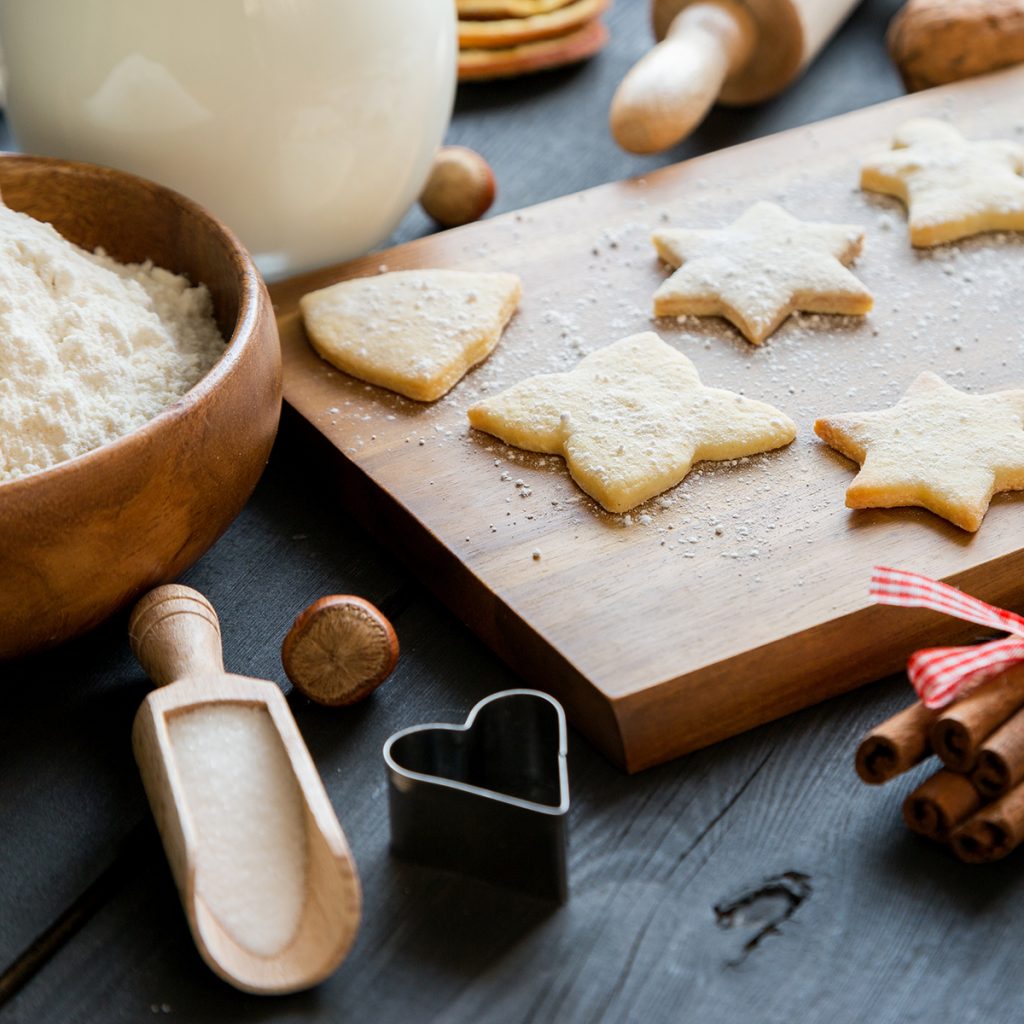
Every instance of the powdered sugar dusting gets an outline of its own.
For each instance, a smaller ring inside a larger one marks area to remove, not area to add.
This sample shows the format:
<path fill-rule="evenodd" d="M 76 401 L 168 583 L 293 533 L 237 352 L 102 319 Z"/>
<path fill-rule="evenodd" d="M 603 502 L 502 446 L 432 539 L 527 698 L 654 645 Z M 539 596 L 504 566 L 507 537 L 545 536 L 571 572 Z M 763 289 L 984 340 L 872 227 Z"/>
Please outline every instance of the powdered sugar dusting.
<path fill-rule="evenodd" d="M 795 619 L 857 608 L 862 588 L 838 584 L 818 553 L 840 535 L 852 567 L 861 559 L 899 558 L 909 537 L 926 537 L 924 570 L 940 569 L 960 549 L 934 534 L 944 526 L 924 511 L 850 512 L 842 500 L 856 467 L 812 435 L 814 418 L 851 409 L 878 409 L 893 405 L 921 369 L 930 369 L 968 393 L 992 391 L 1024 384 L 1024 238 L 1010 233 L 989 234 L 919 252 L 906 243 L 906 211 L 899 201 L 859 190 L 858 156 L 888 141 L 889 125 L 861 131 L 847 147 L 820 146 L 820 162 L 794 158 L 780 143 L 759 150 L 756 181 L 738 159 L 718 155 L 658 178 L 614 186 L 614 192 L 583 194 L 452 235 L 445 248 L 451 263 L 465 269 L 515 271 L 524 281 L 522 306 L 490 358 L 469 372 L 443 400 L 426 407 L 337 375 L 324 383 L 318 422 L 340 448 L 401 502 L 497 591 L 510 595 L 522 578 L 546 582 L 549 589 L 530 590 L 528 612 L 557 619 L 556 604 L 571 606 L 556 580 L 609 599 L 620 574 L 644 578 L 646 591 L 635 612 L 656 618 L 678 607 L 679 594 L 698 595 L 713 587 L 719 607 L 742 606 L 759 586 L 794 595 Z M 698 463 L 679 485 L 623 515 L 608 514 L 574 485 L 561 458 L 523 452 L 466 427 L 466 408 L 534 374 L 569 371 L 585 356 L 624 337 L 652 328 L 695 363 L 704 382 L 772 404 L 797 422 L 799 436 L 785 449 L 723 463 Z M 650 246 L 650 233 L 665 224 L 712 228 L 729 223 L 759 198 L 776 203 L 801 220 L 861 225 L 866 243 L 854 269 L 876 303 L 867 317 L 797 313 L 781 325 L 764 347 L 752 347 L 731 324 L 715 317 L 653 318 L 649 299 L 668 273 Z M 998 521 L 1013 499 L 997 499 L 971 550 L 997 557 L 1005 540 Z M 686 632 L 686 616 L 677 623 L 692 645 L 725 657 L 746 642 L 739 634 Z M 574 652 L 581 662 L 601 657 L 627 680 L 636 669 L 598 646 Z M 1009 130 L 992 116 L 971 134 L 997 137 Z M 935 98 L 936 113 L 951 108 L 947 95 Z M 806 128 L 798 134 L 814 141 L 818 129 Z"/>

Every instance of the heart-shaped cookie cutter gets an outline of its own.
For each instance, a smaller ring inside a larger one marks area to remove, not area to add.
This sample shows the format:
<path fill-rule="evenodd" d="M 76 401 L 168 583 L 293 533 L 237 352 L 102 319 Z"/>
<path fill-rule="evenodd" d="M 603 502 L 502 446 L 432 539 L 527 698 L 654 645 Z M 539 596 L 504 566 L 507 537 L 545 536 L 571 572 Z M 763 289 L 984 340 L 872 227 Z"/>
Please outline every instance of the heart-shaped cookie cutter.
<path fill-rule="evenodd" d="M 564 902 L 568 895 L 566 855 L 569 800 L 566 719 L 561 705 L 546 693 L 529 689 L 513 689 L 493 694 L 473 706 L 464 724 L 434 723 L 407 728 L 392 735 L 382 748 L 389 775 L 389 802 L 392 850 L 399 857 L 431 866 L 461 871 L 499 884 L 525 890 L 539 896 Z"/>

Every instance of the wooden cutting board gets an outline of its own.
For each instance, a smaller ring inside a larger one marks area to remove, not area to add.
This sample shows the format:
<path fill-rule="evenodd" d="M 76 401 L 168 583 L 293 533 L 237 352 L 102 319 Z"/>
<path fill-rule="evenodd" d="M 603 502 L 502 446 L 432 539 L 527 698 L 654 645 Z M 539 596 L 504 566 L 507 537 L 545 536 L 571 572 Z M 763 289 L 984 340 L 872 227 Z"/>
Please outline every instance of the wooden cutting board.
<path fill-rule="evenodd" d="M 283 349 L 285 400 L 337 449 L 336 464 L 352 513 L 394 550 L 529 683 L 559 696 L 576 726 L 627 771 L 653 765 L 898 670 L 915 647 L 976 637 L 980 630 L 934 613 L 871 606 L 866 595 L 872 565 L 890 563 L 945 579 L 1003 607 L 1024 599 L 1024 498 L 998 496 L 980 532 L 972 537 L 924 510 L 847 511 L 843 495 L 856 467 L 817 440 L 811 427 L 816 415 L 890 406 L 921 369 L 932 369 L 960 388 L 979 392 L 1024 385 L 1024 236 L 991 234 L 925 253 L 910 249 L 901 204 L 857 189 L 858 161 L 912 115 L 949 117 L 970 137 L 1024 138 L 1023 68 L 901 99 L 405 245 L 273 286 Z M 730 464 L 703 464 L 676 488 L 625 517 L 606 514 L 572 484 L 560 458 L 524 454 L 468 429 L 464 411 L 473 401 L 534 373 L 569 369 L 587 352 L 651 326 L 650 297 L 667 272 L 656 259 L 648 235 L 658 225 L 720 226 L 759 198 L 779 202 L 797 217 L 862 224 L 868 241 L 854 270 L 875 293 L 876 309 L 867 319 L 799 316 L 756 349 L 720 320 L 660 321 L 654 328 L 695 362 L 705 382 L 774 403 L 797 422 L 800 434 L 790 448 Z M 524 281 L 524 302 L 494 354 L 438 403 L 424 406 L 357 381 L 323 363 L 308 346 L 296 305 L 302 293 L 343 278 L 418 266 L 516 271 Z"/>

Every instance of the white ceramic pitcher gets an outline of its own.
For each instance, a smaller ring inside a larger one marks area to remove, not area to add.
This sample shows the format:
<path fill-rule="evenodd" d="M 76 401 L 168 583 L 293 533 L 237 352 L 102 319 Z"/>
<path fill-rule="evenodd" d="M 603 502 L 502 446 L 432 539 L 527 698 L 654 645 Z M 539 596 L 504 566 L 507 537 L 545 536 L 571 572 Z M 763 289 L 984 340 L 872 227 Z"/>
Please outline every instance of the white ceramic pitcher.
<path fill-rule="evenodd" d="M 0 34 L 7 63 L 8 109 L 16 141 L 25 152 L 84 160 L 129 170 L 177 189 L 208 207 L 238 233 L 269 279 L 361 254 L 385 239 L 420 192 L 450 117 L 456 70 L 455 11 L 450 0 L 11 0 L 0 4 Z"/>

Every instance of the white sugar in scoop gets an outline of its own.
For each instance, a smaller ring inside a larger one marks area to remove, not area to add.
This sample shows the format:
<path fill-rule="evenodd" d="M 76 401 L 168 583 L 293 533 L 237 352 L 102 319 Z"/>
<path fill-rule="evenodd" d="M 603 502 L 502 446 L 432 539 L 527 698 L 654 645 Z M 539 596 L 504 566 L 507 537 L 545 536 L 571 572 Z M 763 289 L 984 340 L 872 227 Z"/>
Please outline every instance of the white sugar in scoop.
<path fill-rule="evenodd" d="M 296 991 L 320 982 L 338 966 L 352 945 L 359 924 L 361 897 L 355 866 L 336 816 L 280 689 L 275 684 L 224 673 L 217 616 L 202 594 L 181 586 L 165 586 L 152 591 L 137 604 L 130 623 L 131 644 L 141 664 L 160 687 L 143 702 L 133 728 L 133 747 L 193 935 L 202 956 L 216 973 L 242 990 L 268 994 Z"/>
<path fill-rule="evenodd" d="M 302 796 L 269 715 L 261 708 L 232 703 L 197 706 L 169 717 L 168 730 L 175 768 L 182 784 L 185 808 L 202 841 L 197 846 L 195 872 L 197 893 L 230 936 L 254 953 L 271 957 L 286 947 L 298 929 L 304 904 L 308 857 Z"/>

